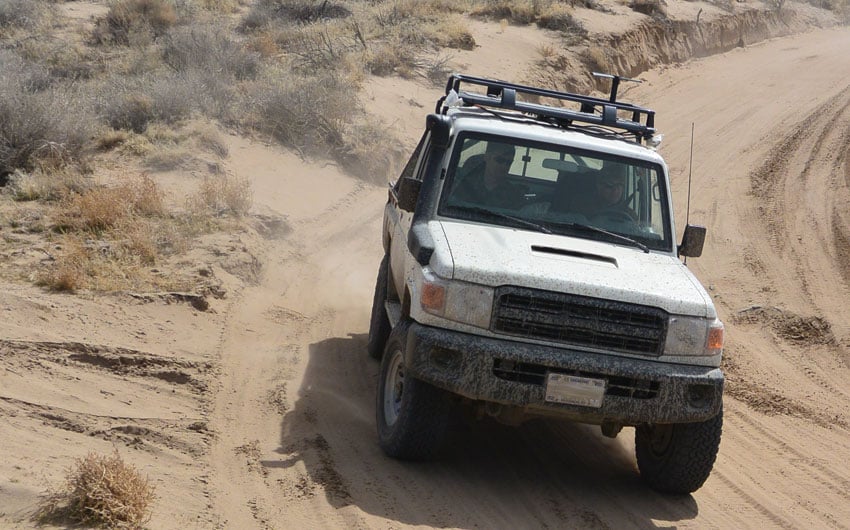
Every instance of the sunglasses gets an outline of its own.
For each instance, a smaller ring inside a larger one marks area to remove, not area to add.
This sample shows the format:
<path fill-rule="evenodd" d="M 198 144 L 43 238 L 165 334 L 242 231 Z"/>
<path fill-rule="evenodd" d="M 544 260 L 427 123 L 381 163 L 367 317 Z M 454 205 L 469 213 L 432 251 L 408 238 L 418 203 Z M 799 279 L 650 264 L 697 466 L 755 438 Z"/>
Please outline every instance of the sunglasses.
<path fill-rule="evenodd" d="M 513 160 L 513 157 L 507 156 L 497 156 L 499 157 L 494 157 L 493 160 L 497 163 L 501 165 L 507 165 L 512 164 Z"/>
<path fill-rule="evenodd" d="M 625 185 L 621 182 L 600 182 L 600 186 L 604 188 L 605 189 L 610 190 L 618 188 L 621 188 Z"/>

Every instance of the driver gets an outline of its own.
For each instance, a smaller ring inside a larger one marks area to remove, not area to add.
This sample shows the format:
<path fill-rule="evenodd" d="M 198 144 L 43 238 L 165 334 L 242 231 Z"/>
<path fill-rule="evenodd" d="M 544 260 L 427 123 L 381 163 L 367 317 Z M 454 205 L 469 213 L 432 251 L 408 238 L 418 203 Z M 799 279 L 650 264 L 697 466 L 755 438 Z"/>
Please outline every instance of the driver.
<path fill-rule="evenodd" d="M 486 146 L 484 154 L 478 159 L 467 162 L 458 172 L 457 178 L 458 182 L 452 195 L 463 201 L 509 209 L 518 209 L 526 203 L 525 198 L 526 189 L 522 186 L 512 183 L 509 179 L 509 172 L 515 157 L 515 146 L 511 144 L 489 141 Z"/>

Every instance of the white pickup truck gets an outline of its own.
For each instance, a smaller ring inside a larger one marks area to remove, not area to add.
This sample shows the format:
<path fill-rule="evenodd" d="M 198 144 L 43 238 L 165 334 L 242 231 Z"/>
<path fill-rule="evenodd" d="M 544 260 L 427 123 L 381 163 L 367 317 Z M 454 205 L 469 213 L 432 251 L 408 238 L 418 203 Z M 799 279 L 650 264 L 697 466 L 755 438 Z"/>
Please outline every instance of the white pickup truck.
<path fill-rule="evenodd" d="M 676 245 L 668 170 L 655 148 L 654 111 L 616 100 L 620 78 L 613 76 L 610 99 L 599 98 L 453 74 L 433 114 L 426 116 L 426 131 L 398 180 L 391 184 L 383 222 L 384 257 L 379 267 L 369 331 L 368 354 L 382 360 L 377 397 L 377 422 L 380 447 L 390 456 L 403 459 L 432 458 L 441 445 L 452 410 L 466 404 L 510 425 L 541 414 L 600 426 L 606 436 L 616 437 L 624 426 L 635 426 L 636 459 L 642 478 L 657 491 L 682 494 L 696 491 L 710 475 L 721 438 L 723 377 L 720 367 L 724 331 L 709 295 L 678 256 L 700 256 L 706 228 L 686 225 L 681 244 Z"/>

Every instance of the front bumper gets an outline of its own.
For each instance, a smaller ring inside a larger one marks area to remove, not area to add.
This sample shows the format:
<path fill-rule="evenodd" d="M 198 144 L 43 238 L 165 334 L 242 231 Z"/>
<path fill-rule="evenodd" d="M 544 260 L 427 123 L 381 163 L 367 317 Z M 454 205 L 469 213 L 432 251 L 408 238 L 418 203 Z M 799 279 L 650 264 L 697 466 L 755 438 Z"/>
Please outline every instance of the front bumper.
<path fill-rule="evenodd" d="M 575 349 L 534 344 L 485 337 L 412 323 L 408 330 L 405 351 L 405 363 L 408 374 L 466 398 L 518 407 L 528 414 L 552 415 L 587 423 L 613 422 L 623 425 L 636 425 L 644 423 L 679 423 L 705 421 L 720 412 L 724 379 L 720 368 L 675 364 L 587 352 Z M 606 390 L 600 408 L 545 401 L 547 375 L 552 372 L 606 380 Z"/>

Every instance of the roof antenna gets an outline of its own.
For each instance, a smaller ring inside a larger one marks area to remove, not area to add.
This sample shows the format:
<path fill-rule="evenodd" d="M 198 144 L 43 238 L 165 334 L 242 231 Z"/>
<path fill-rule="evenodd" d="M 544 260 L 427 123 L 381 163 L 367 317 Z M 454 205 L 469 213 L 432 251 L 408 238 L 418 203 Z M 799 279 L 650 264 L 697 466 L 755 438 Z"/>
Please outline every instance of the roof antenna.
<path fill-rule="evenodd" d="M 694 138 L 694 122 L 692 122 L 692 126 L 690 146 L 689 166 L 688 179 L 687 197 L 686 208 L 686 221 L 685 226 L 687 226 L 689 222 L 690 204 L 691 191 L 692 169 L 693 154 Z M 687 265 L 687 255 L 684 258 L 684 264 Z"/>
<path fill-rule="evenodd" d="M 620 81 L 628 81 L 632 82 L 641 83 L 642 81 L 638 79 L 629 78 L 616 75 L 609 74 L 596 72 L 592 72 L 592 76 L 603 78 L 608 78 L 612 79 L 611 94 L 610 92 L 609 102 L 616 102 L 616 98 Z"/>

